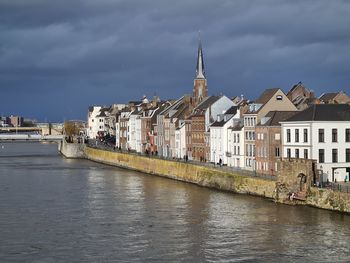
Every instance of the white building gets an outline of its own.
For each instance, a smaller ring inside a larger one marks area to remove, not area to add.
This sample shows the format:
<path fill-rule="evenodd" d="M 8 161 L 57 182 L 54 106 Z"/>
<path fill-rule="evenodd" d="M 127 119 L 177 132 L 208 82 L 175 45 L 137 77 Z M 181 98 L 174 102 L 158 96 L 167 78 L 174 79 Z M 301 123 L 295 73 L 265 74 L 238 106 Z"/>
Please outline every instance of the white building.
<path fill-rule="evenodd" d="M 183 158 L 186 153 L 186 136 L 185 123 L 184 121 L 180 121 L 179 127 L 176 129 L 175 134 L 176 154 L 176 158 Z"/>
<path fill-rule="evenodd" d="M 240 168 L 244 168 L 245 161 L 244 160 L 244 132 L 242 123 L 239 121 L 235 123 L 232 127 L 228 128 L 228 151 L 227 156 L 228 158 L 227 165 L 233 167 Z"/>
<path fill-rule="evenodd" d="M 130 115 L 129 121 L 128 124 L 128 145 L 131 150 L 133 150 L 141 152 L 141 111 L 143 110 L 139 110 L 135 109 Z"/>
<path fill-rule="evenodd" d="M 319 105 L 314 105 L 305 110 L 282 122 L 282 149 L 284 158 L 301 158 L 317 160 L 317 169 L 321 171 L 323 181 L 335 181 L 339 182 L 349 178 L 350 168 L 350 106 L 345 104 L 321 104 Z"/>
<path fill-rule="evenodd" d="M 235 119 L 237 122 L 240 117 L 240 112 L 237 106 L 233 106 L 223 114 L 218 115 L 218 119 L 210 127 L 210 161 L 216 163 L 220 163 L 220 159 L 222 164 L 227 165 L 228 161 L 228 141 L 229 127 L 233 127 Z"/>
<path fill-rule="evenodd" d="M 106 111 L 108 111 L 108 108 L 104 108 L 100 106 L 91 106 L 89 107 L 88 116 L 88 123 L 87 134 L 88 138 L 93 139 L 97 138 L 98 136 L 103 135 L 106 133 L 107 129 L 106 124 L 105 126 L 106 120 Z"/>

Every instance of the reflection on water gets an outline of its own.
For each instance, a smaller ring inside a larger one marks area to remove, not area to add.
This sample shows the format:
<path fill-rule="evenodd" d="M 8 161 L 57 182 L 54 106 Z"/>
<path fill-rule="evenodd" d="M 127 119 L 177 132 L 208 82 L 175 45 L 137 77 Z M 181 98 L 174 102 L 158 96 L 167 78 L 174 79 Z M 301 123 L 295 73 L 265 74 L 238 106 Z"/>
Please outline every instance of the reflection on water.
<path fill-rule="evenodd" d="M 0 262 L 128 262 L 132 261 L 141 262 L 205 262 L 350 262 L 350 217 L 342 214 L 310 208 L 278 205 L 264 199 L 215 191 L 193 185 L 102 165 L 83 160 L 67 160 L 56 154 L 56 144 L 20 143 L 0 143 Z"/>

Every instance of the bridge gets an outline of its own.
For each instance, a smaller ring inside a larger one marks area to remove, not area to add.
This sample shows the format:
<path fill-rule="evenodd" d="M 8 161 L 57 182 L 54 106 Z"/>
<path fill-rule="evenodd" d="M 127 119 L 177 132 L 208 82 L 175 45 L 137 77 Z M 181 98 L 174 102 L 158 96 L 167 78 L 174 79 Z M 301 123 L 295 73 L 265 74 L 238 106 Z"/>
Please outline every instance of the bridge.
<path fill-rule="evenodd" d="M 43 127 L 0 127 L 0 132 L 34 132 L 39 131 L 37 132 L 42 132 Z"/>
<path fill-rule="evenodd" d="M 32 132 L 36 132 L 45 135 L 61 135 L 63 130 L 63 124 L 61 123 L 39 123 L 35 126 L 31 127 L 0 127 L 0 134 L 3 133 L 15 133 Z"/>
<path fill-rule="evenodd" d="M 50 135 L 32 134 L 0 134 L 0 141 L 61 141 L 64 137 L 64 135 Z"/>

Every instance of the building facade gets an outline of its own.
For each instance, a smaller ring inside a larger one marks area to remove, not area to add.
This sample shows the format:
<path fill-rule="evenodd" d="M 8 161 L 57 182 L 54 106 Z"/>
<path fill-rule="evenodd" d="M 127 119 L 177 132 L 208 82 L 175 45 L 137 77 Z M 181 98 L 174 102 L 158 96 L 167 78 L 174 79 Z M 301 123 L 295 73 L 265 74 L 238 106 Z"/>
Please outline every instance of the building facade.
<path fill-rule="evenodd" d="M 283 158 L 301 158 L 317 160 L 317 166 L 320 176 L 319 180 L 324 182 L 327 181 L 333 182 L 348 181 L 350 169 L 350 106 L 346 104 L 322 104 L 318 105 L 314 105 L 303 111 L 296 114 L 290 118 L 282 122 L 283 146 Z"/>

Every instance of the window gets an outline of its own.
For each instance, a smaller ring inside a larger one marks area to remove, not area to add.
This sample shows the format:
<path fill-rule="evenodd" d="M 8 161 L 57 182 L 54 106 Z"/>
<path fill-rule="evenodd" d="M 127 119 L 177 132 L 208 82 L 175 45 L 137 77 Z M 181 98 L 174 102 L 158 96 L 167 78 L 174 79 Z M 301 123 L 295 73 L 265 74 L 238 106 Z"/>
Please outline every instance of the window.
<path fill-rule="evenodd" d="M 237 146 L 237 155 L 240 155 L 240 146 Z"/>
<path fill-rule="evenodd" d="M 338 150 L 336 149 L 332 149 L 332 161 L 333 163 L 337 163 L 338 161 Z"/>
<path fill-rule="evenodd" d="M 350 149 L 346 149 L 346 157 L 345 160 L 346 158 L 346 162 L 350 162 Z"/>
<path fill-rule="evenodd" d="M 345 137 L 346 141 L 346 142 L 350 142 L 350 129 L 346 129 L 346 133 L 345 131 L 346 135 L 345 133 L 346 137 L 345 135 L 346 139 Z"/>
<path fill-rule="evenodd" d="M 237 143 L 239 143 L 239 134 L 237 134 Z"/>
<path fill-rule="evenodd" d="M 291 158 L 291 149 L 287 148 L 287 158 Z"/>
<path fill-rule="evenodd" d="M 319 138 L 319 142 L 324 142 L 324 129 L 319 129 L 318 134 Z"/>
<path fill-rule="evenodd" d="M 281 134 L 277 133 L 275 135 L 275 140 L 280 140 L 280 135 Z"/>
<path fill-rule="evenodd" d="M 290 129 L 287 129 L 287 142 L 291 142 L 291 136 Z"/>
<path fill-rule="evenodd" d="M 338 138 L 337 133 L 337 129 L 332 129 L 332 142 L 337 142 L 337 136 Z"/>
<path fill-rule="evenodd" d="M 304 142 L 308 142 L 308 130 L 306 129 L 304 129 Z"/>
<path fill-rule="evenodd" d="M 308 150 L 306 149 L 304 149 L 304 159 L 308 159 Z"/>
<path fill-rule="evenodd" d="M 282 101 L 283 99 L 284 98 L 280 95 L 277 95 L 276 98 L 276 100 Z"/>
<path fill-rule="evenodd" d="M 275 147 L 275 157 L 280 157 L 280 148 L 279 147 Z"/>
<path fill-rule="evenodd" d="M 299 129 L 295 129 L 295 142 L 299 142 Z"/>
<path fill-rule="evenodd" d="M 324 163 L 324 149 L 319 149 L 319 163 Z"/>
<path fill-rule="evenodd" d="M 299 149 L 295 149 L 295 158 L 299 158 Z"/>

